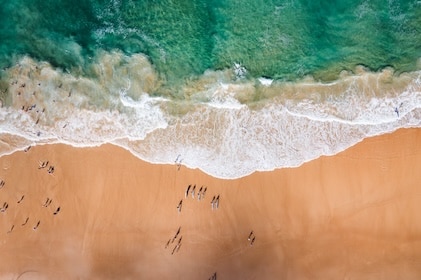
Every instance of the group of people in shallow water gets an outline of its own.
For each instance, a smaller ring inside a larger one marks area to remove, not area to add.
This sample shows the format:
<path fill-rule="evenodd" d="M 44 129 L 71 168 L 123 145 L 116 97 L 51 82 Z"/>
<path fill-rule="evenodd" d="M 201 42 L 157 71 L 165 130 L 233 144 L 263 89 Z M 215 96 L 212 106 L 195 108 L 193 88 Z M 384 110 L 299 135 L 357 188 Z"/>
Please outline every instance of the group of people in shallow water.
<path fill-rule="evenodd" d="M 49 163 L 49 161 L 41 161 L 40 160 L 38 169 L 43 169 L 47 167 Z M 0 207 L 0 212 L 6 212 L 6 211 L 9 207 L 9 206 L 8 202 L 4 202 L 1 208 Z M 44 204 L 41 205 L 44 207 L 49 207 L 53 200 L 47 197 L 47 199 Z M 37 230 L 40 225 L 41 221 L 39 219 L 34 226 L 32 230 Z M 61 208 L 59 205 L 53 213 L 53 215 L 57 215 L 60 212 Z M 54 171 L 54 166 L 50 165 L 48 171 L 51 175 Z M 21 204 L 23 201 L 25 197 L 23 194 L 17 202 L 17 204 Z M 1 179 L 0 182 L 0 189 L 4 187 L 5 185 L 5 181 Z M 29 217 L 27 217 L 23 223 L 22 222 L 21 226 L 25 226 L 28 222 L 29 221 Z M 14 229 L 16 225 L 13 224 L 7 233 L 11 233 Z M 25 152 L 28 152 L 30 148 L 30 145 L 29 148 L 25 148 Z"/>

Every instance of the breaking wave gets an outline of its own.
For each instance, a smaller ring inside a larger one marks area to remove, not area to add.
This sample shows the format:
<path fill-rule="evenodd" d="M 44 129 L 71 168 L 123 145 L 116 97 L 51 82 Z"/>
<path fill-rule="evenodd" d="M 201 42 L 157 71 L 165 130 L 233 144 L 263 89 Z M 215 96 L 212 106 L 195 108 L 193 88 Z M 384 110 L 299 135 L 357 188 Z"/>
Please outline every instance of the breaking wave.
<path fill-rule="evenodd" d="M 244 74 L 248 70 L 236 63 L 229 69 L 218 71 L 207 71 L 200 77 L 186 81 L 176 94 L 156 94 L 168 90 L 148 59 L 140 54 L 128 56 L 118 52 L 101 52 L 94 60 L 86 76 L 63 71 L 48 64 L 24 57 L 15 66 L 3 69 L 0 116 L 1 155 L 24 149 L 29 145 L 52 143 L 63 143 L 79 147 L 97 146 L 108 142 L 123 147 L 141 159 L 153 163 L 180 163 L 191 168 L 198 168 L 213 176 L 223 178 L 238 178 L 256 171 L 263 171 L 286 167 L 294 167 L 323 155 L 333 155 L 353 145 L 367 137 L 387 133 L 403 127 L 421 127 L 421 71 L 417 71 L 396 75 L 392 69 L 386 68 L 379 72 L 370 72 L 359 66 L 352 72 L 343 72 L 338 80 L 330 83 L 320 83 L 309 77 L 296 82 L 282 82 L 265 78 L 247 79 Z"/>

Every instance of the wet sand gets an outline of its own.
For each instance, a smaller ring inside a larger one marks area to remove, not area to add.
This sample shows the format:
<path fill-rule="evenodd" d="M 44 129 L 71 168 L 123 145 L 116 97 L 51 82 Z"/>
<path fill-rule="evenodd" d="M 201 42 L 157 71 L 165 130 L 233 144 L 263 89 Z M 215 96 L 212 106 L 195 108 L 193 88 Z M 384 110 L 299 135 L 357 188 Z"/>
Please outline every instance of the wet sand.
<path fill-rule="evenodd" d="M 154 165 L 143 162 L 121 148 L 111 145 L 94 148 L 75 148 L 64 145 L 43 145 L 0 158 L 0 179 L 6 183 L 0 189 L 0 208 L 7 202 L 8 206 L 0 215 L 0 279 L 210 279 L 216 271 L 217 279 L 421 279 L 421 129 L 403 129 L 394 133 L 368 139 L 335 156 L 319 158 L 300 167 L 253 174 L 237 180 L 222 180 L 211 177 L 199 171 L 170 165 Z M 186 190 L 189 184 L 196 186 L 193 199 L 191 193 L 185 198 Z M 219 195 L 219 206 L 212 209 L 211 200 Z M 206 195 L 198 200 L 198 191 L 207 187 Z M 254 242 L 247 240 L 252 230 Z"/>

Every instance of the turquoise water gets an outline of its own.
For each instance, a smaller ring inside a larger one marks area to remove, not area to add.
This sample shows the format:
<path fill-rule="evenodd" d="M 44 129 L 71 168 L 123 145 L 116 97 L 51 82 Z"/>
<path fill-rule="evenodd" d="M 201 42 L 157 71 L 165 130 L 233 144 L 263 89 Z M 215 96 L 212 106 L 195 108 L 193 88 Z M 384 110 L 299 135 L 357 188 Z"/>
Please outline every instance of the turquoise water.
<path fill-rule="evenodd" d="M 228 0 L 188 1 L 184 0 L 138 1 L 93 1 L 49 0 L 8 0 L 0 6 L 0 59 L 2 67 L 13 65 L 17 57 L 26 54 L 38 60 L 47 61 L 58 67 L 82 71 L 86 74 L 91 59 L 99 49 L 110 51 L 118 49 L 128 54 L 142 53 L 147 55 L 160 74 L 169 83 L 175 83 L 200 75 L 207 69 L 222 69 L 231 67 L 235 63 L 241 63 L 254 78 L 261 76 L 284 80 L 296 80 L 308 74 L 322 80 L 336 79 L 341 69 L 353 70 L 355 65 L 362 64 L 375 71 L 390 65 L 399 72 L 417 69 L 416 61 L 421 55 L 421 2 L 412 0 L 366 1 L 356 0 L 322 1 L 286 0 L 278 1 L 248 0 Z"/>
<path fill-rule="evenodd" d="M 367 137 L 390 132 L 402 127 L 421 127 L 421 1 L 372 0 L 368 1 L 344 0 L 339 1 L 269 0 L 210 0 L 206 1 L 166 0 L 155 1 L 115 0 L 6 0 L 0 8 L 0 155 L 24 149 L 29 145 L 60 143 L 86 147 L 110 143 L 121 146 L 147 162 L 173 164 L 177 158 L 182 164 L 221 178 L 238 178 L 259 170 L 296 166 L 320 156 L 336 154 Z"/>

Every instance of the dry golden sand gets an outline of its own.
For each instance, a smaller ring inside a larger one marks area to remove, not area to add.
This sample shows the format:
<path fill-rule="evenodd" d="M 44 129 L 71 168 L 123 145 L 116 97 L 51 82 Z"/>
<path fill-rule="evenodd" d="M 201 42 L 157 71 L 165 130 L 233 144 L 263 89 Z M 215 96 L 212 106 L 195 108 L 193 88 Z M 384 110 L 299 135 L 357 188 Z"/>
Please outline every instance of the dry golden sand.
<path fill-rule="evenodd" d="M 32 147 L 28 152 L 19 152 L 0 158 L 0 178 L 6 182 L 0 190 L 0 208 L 5 201 L 10 205 L 0 216 L 0 279 L 209 279 L 216 271 L 218 279 L 421 279 L 421 129 L 404 129 L 394 133 L 369 139 L 335 156 L 317 159 L 300 167 L 253 174 L 239 180 L 221 180 L 183 167 L 178 171 L 176 166 L 148 164 L 132 156 L 129 152 L 111 145 L 105 145 L 98 148 L 74 148 L 63 145 L 48 145 Z M 195 197 L 183 198 L 188 184 L 207 187 L 206 197 L 200 201 Z M 39 161 L 47 161 L 56 168 L 52 175 L 47 172 L 48 168 L 38 169 Z M 220 193 L 220 205 L 218 210 L 211 210 L 211 198 Z M 180 235 L 165 249 L 166 242 L 173 237 L 181 225 Z M 247 239 L 252 229 L 256 238 L 253 247 Z M 182 236 L 180 251 L 171 254 Z M 42 206 L 48 197 L 53 201 L 47 208 Z M 181 214 L 176 208 L 181 198 L 183 202 Z M 32 230 L 39 220 L 39 228 Z M 28 216 L 28 223 L 22 226 Z M 60 212 L 54 215 L 58 207 Z"/>

